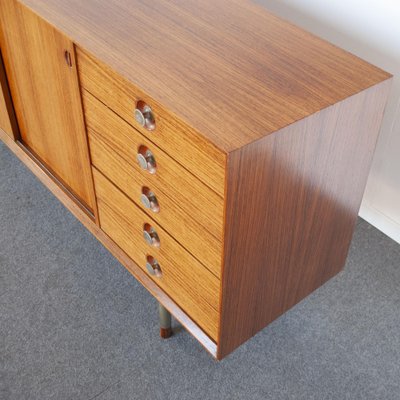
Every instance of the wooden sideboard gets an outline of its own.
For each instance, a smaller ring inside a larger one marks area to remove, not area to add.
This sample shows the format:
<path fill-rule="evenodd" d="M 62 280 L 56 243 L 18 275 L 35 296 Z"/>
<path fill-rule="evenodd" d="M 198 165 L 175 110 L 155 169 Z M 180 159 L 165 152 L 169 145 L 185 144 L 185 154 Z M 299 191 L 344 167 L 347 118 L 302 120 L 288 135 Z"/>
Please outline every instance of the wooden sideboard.
<path fill-rule="evenodd" d="M 0 4 L 1 35 L 0 86 L 0 138 L 110 251 L 216 358 L 223 358 L 340 271 L 344 266 L 380 127 L 391 82 L 391 75 L 271 14 L 247 0 L 180 0 L 143 2 L 134 0 L 2 0 Z"/>

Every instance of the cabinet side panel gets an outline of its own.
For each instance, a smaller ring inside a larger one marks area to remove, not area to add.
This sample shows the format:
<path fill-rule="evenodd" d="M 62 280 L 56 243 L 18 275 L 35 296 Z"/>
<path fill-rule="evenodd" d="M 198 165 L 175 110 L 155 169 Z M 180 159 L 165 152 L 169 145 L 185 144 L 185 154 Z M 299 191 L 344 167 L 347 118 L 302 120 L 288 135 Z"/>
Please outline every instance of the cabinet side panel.
<path fill-rule="evenodd" d="M 14 110 L 12 102 L 9 91 L 7 79 L 3 63 L 2 57 L 0 52 L 0 128 L 4 130 L 10 137 L 16 139 L 18 135 L 18 128 L 14 113 Z"/>
<path fill-rule="evenodd" d="M 222 289 L 221 325 L 218 358 L 223 357 L 335 275 L 343 268 L 347 255 L 378 135 L 390 85 L 388 80 L 339 103 L 230 154 L 228 159 L 227 194 L 226 200 L 225 253 Z"/>

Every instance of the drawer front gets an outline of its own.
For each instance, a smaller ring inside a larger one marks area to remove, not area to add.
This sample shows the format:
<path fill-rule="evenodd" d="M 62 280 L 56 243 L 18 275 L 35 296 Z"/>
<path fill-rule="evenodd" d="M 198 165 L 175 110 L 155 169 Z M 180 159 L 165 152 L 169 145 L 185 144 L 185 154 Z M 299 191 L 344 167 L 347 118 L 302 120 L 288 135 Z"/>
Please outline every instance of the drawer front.
<path fill-rule="evenodd" d="M 99 62 L 80 49 L 77 49 L 78 65 L 81 85 L 148 138 L 222 197 L 224 196 L 226 155 L 184 123 L 164 110 L 162 106 L 151 99 L 132 84 L 114 72 L 110 68 Z M 135 106 L 140 99 L 150 106 L 155 117 L 155 129 L 150 131 L 138 124 L 134 115 Z"/>
<path fill-rule="evenodd" d="M 83 91 L 83 96 L 89 139 L 92 163 L 144 211 L 149 214 L 183 246 L 205 265 L 212 272 L 219 278 L 221 273 L 223 217 L 223 199 L 186 170 L 99 101 L 87 91 Z M 136 158 L 139 148 L 150 149 L 155 165 L 155 174 L 141 168 Z M 159 207 L 159 212 L 154 212 L 145 208 L 140 199 L 142 194 L 143 187 L 147 187 L 155 194 Z"/>
<path fill-rule="evenodd" d="M 149 275 L 213 340 L 217 341 L 219 305 L 219 280 L 183 248 L 164 230 L 144 213 L 97 170 L 93 168 L 98 206 L 100 226 L 141 268 L 148 272 L 146 267 L 147 257 L 150 256 L 157 260 L 161 268 L 161 276 Z M 147 231 L 151 231 L 156 234 L 159 247 L 147 243 L 143 236 L 145 223 Z"/>

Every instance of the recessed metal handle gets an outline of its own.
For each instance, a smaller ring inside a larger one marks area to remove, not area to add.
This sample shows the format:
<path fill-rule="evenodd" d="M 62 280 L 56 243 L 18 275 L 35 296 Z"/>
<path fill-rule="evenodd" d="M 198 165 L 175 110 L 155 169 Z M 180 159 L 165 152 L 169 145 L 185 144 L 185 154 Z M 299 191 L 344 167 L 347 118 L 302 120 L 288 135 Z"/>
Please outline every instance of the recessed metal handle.
<path fill-rule="evenodd" d="M 157 199 L 154 193 L 148 188 L 144 187 L 143 189 L 142 187 L 142 193 L 140 199 L 141 199 L 141 203 L 148 209 L 152 210 L 153 212 L 158 213 L 160 209 Z"/>
<path fill-rule="evenodd" d="M 158 235 L 155 229 L 150 225 L 146 223 L 143 228 L 143 236 L 146 242 L 150 245 L 156 247 L 160 247 L 160 240 Z"/>
<path fill-rule="evenodd" d="M 160 277 L 162 276 L 162 271 L 160 266 L 157 260 L 152 256 L 148 255 L 146 258 L 147 262 L 146 263 L 146 268 L 149 274 L 153 276 Z"/>
<path fill-rule="evenodd" d="M 150 131 L 154 130 L 156 125 L 155 122 L 155 118 L 151 108 L 143 101 L 139 100 L 136 105 L 136 107 L 134 113 L 135 120 L 136 120 L 138 124 Z"/>
<path fill-rule="evenodd" d="M 154 157 L 152 153 L 148 148 L 144 146 L 140 146 L 136 157 L 138 162 L 140 166 L 143 170 L 147 170 L 149 173 L 154 174 L 156 171 L 156 162 Z"/>
<path fill-rule="evenodd" d="M 71 54 L 69 50 L 65 50 L 64 53 L 64 58 L 66 63 L 68 67 L 72 68 L 73 63 L 72 62 L 72 58 Z"/>

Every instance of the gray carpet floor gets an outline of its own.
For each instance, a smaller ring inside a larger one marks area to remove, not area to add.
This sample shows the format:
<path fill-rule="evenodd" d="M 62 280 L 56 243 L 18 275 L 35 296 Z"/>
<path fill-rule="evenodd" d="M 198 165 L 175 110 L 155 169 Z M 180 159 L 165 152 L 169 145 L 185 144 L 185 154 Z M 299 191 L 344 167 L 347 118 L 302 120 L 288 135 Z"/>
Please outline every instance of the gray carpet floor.
<path fill-rule="evenodd" d="M 364 221 L 359 219 L 345 270 L 221 362 L 215 362 L 186 331 L 175 324 L 175 336 L 166 342 L 158 337 L 157 303 L 147 292 L 1 143 L 0 148 L 0 315 L 1 385 L 0 400 L 47 399 L 117 400 L 230 399 L 400 399 L 400 246 Z"/>

